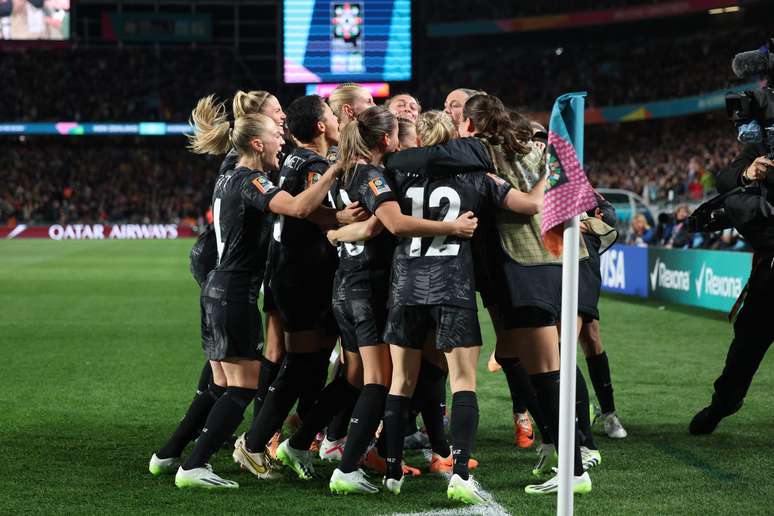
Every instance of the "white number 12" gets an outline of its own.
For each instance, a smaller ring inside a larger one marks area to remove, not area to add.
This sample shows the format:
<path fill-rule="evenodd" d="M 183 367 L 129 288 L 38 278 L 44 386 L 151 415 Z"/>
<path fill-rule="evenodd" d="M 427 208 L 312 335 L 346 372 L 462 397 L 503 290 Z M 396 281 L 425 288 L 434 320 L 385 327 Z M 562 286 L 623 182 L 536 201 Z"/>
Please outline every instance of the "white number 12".
<path fill-rule="evenodd" d="M 429 198 L 429 208 L 440 208 L 442 198 L 448 199 L 449 204 L 448 209 L 443 221 L 454 221 L 459 215 L 461 200 L 459 195 L 453 188 L 442 186 L 432 191 Z M 456 256 L 459 252 L 460 244 L 445 244 L 447 236 L 435 236 L 432 241 L 424 256 Z M 421 187 L 412 187 L 407 190 L 406 195 L 412 202 L 412 216 L 418 218 L 424 218 L 424 197 L 425 189 Z M 409 256 L 414 257 L 421 256 L 422 238 L 413 237 L 410 244 Z"/>

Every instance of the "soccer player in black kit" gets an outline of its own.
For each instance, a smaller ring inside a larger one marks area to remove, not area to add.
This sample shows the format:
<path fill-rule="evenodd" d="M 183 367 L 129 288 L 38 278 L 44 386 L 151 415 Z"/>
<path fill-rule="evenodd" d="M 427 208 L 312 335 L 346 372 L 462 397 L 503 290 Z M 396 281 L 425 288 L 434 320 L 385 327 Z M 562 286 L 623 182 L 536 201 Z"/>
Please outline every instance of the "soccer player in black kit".
<path fill-rule="evenodd" d="M 180 457 L 186 446 L 198 436 L 210 410 L 217 400 L 225 391 L 226 380 L 219 369 L 217 378 L 213 377 L 212 365 L 207 359 L 200 375 L 195 396 L 182 420 L 167 441 L 151 458 L 148 470 L 155 476 L 175 473 L 180 465 Z M 285 115 L 276 97 L 266 91 L 253 91 L 245 92 L 240 90 L 236 92 L 232 102 L 232 111 L 237 118 L 252 113 L 260 113 L 272 118 L 279 127 L 284 127 Z M 214 269 L 217 263 L 217 247 L 214 229 L 211 224 L 199 236 L 190 253 L 190 268 L 197 285 L 202 288 L 210 271 Z M 228 171 L 234 169 L 239 158 L 238 152 L 232 148 L 227 153 L 209 189 L 213 189 L 215 180 Z M 200 295 L 201 315 L 201 339 L 206 341 L 212 338 L 205 311 Z M 271 376 L 262 365 L 260 378 L 261 382 L 268 380 Z M 259 393 L 256 397 L 256 405 L 260 406 L 261 389 L 259 384 Z M 271 330 L 269 333 L 267 346 L 271 347 Z M 265 223 L 270 224 L 272 219 L 267 218 Z M 210 208 L 211 198 L 206 205 Z"/>
<path fill-rule="evenodd" d="M 379 106 L 362 111 L 355 122 L 347 123 L 341 136 L 339 149 L 344 175 L 333 191 L 338 206 L 342 207 L 357 202 L 375 215 L 367 222 L 360 223 L 366 241 L 340 245 L 340 261 L 334 284 L 334 312 L 341 331 L 344 351 L 346 376 L 337 378 L 327 386 L 299 430 L 278 448 L 278 458 L 305 480 L 314 474 L 310 453 L 305 451 L 313 437 L 354 395 L 357 405 L 354 409 L 350 433 L 339 468 L 334 472 L 330 485 L 333 492 L 376 492 L 377 488 L 369 483 L 357 466 L 380 421 L 390 375 L 389 350 L 381 339 L 385 318 L 390 264 L 394 246 L 394 234 L 403 236 L 445 235 L 472 236 L 476 221 L 471 213 L 451 222 L 440 222 L 418 219 L 402 214 L 379 164 L 385 152 L 394 150 L 397 146 L 397 122 L 392 114 Z M 366 384 L 361 394 L 360 385 Z"/>
<path fill-rule="evenodd" d="M 273 476 L 262 469 L 253 467 L 261 463 L 269 440 L 278 428 L 298 398 L 316 399 L 325 383 L 329 356 L 339 333 L 331 310 L 332 283 L 338 260 L 335 249 L 330 246 L 320 226 L 331 227 L 337 223 L 359 220 L 351 213 L 365 213 L 357 208 L 339 212 L 329 205 L 313 210 L 307 220 L 280 216 L 274 223 L 268 274 L 270 287 L 285 330 L 285 363 L 265 399 L 260 413 L 244 436 L 235 445 L 234 460 L 262 479 Z M 290 132 L 300 144 L 286 159 L 280 172 L 279 188 L 295 196 L 315 185 L 330 165 L 324 157 L 330 146 L 338 142 L 338 121 L 320 96 L 313 95 L 298 98 L 287 107 L 287 121 Z M 304 410 L 299 406 L 299 416 L 304 420 L 313 403 Z"/>
<path fill-rule="evenodd" d="M 454 471 L 447 490 L 449 498 L 469 503 L 484 503 L 485 498 L 469 474 L 468 464 L 478 423 L 478 411 L 475 390 L 476 367 L 481 341 L 476 309 L 472 254 L 469 241 L 455 237 L 437 236 L 424 238 L 403 238 L 399 240 L 392 262 L 392 275 L 384 340 L 389 343 L 393 369 L 390 391 L 385 404 L 384 423 L 387 443 L 388 471 L 383 483 L 390 492 L 400 493 L 404 477 L 402 468 L 403 430 L 421 361 L 421 350 L 427 336 L 434 332 L 436 348 L 444 351 L 449 365 L 453 399 L 451 429 L 453 443 Z M 431 220 L 453 220 L 462 212 L 477 210 L 485 202 L 521 212 L 536 213 L 542 205 L 542 191 L 529 194 L 518 193 L 498 177 L 482 173 L 436 175 L 429 171 L 432 149 L 413 149 L 396 154 L 386 160 L 387 168 L 393 172 L 394 191 L 403 213 Z M 480 142 L 469 140 L 458 145 L 474 146 L 487 158 Z"/>
<path fill-rule="evenodd" d="M 237 428 L 242 419 L 245 408 L 255 397 L 259 371 L 262 342 L 262 327 L 256 303 L 265 265 L 266 248 L 260 244 L 262 232 L 265 228 L 264 218 L 269 212 L 302 218 L 308 216 L 322 202 L 338 172 L 337 166 L 331 167 L 313 187 L 294 197 L 276 187 L 263 171 L 279 168 L 278 157 L 284 140 L 282 131 L 271 118 L 260 114 L 243 115 L 230 124 L 223 103 L 218 104 L 212 96 L 200 100 L 192 114 L 195 134 L 191 136 L 191 149 L 196 153 L 223 154 L 232 147 L 240 154 L 236 167 L 218 178 L 213 195 L 213 213 L 219 264 L 209 275 L 203 289 L 202 296 L 208 322 L 213 334 L 211 339 L 205 343 L 205 354 L 212 364 L 213 376 L 223 375 L 226 380 L 226 390 L 211 409 L 194 450 L 177 471 L 174 483 L 179 487 L 195 487 L 211 489 L 230 489 L 238 487 L 238 483 L 219 477 L 207 463 L 210 457 Z"/>

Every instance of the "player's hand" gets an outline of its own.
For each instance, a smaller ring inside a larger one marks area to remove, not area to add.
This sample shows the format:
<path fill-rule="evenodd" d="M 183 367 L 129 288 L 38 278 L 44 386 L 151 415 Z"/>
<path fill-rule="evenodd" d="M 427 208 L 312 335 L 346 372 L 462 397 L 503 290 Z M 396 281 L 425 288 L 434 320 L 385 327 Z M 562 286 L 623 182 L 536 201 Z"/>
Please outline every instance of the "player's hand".
<path fill-rule="evenodd" d="M 760 156 L 753 161 L 753 163 L 743 172 L 743 179 L 747 182 L 751 182 L 763 180 L 767 177 L 768 169 L 770 167 L 774 167 L 774 162 L 765 156 Z"/>
<path fill-rule="evenodd" d="M 361 207 L 358 201 L 348 204 L 344 209 L 337 212 L 336 215 L 337 221 L 341 224 L 349 224 L 366 220 L 371 216 L 365 209 Z"/>
<path fill-rule="evenodd" d="M 473 236 L 478 224 L 478 220 L 474 213 L 469 210 L 458 217 L 453 224 L 453 231 L 452 235 L 461 238 L 469 239 Z"/>
<path fill-rule="evenodd" d="M 329 242 L 332 246 L 337 247 L 339 242 L 338 242 L 336 230 L 328 230 L 326 233 L 327 238 Z"/>

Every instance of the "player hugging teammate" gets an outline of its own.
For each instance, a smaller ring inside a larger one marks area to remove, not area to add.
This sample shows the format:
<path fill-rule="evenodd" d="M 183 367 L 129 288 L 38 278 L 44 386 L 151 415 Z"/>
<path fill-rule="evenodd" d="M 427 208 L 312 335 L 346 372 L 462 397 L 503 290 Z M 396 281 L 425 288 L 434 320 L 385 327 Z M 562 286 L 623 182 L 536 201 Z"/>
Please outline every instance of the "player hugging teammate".
<path fill-rule="evenodd" d="M 479 290 L 497 331 L 496 360 L 503 366 L 514 402 L 529 410 L 542 436 L 536 475 L 547 473 L 554 462 L 558 430 L 558 319 L 561 266 L 545 252 L 539 232 L 544 187 L 545 146 L 533 141 L 529 121 L 505 108 L 497 98 L 472 90 L 453 90 L 445 111 L 422 112 L 417 100 L 405 93 L 397 96 L 384 107 L 375 107 L 368 91 L 351 83 L 335 89 L 328 102 L 315 95 L 298 98 L 287 107 L 287 119 L 275 98 L 263 92 L 237 93 L 231 117 L 211 96 L 201 100 L 192 114 L 191 148 L 195 153 L 229 154 L 219 174 L 212 198 L 214 238 L 201 240 L 199 247 L 214 245 L 218 260 L 202 284 L 202 344 L 212 372 L 170 440 L 152 457 L 149 469 L 155 475 L 175 472 L 176 486 L 228 489 L 239 485 L 216 474 L 207 460 L 226 443 L 234 442 L 233 459 L 244 469 L 270 484 L 285 465 L 302 480 L 314 479 L 316 458 L 338 462 L 328 484 L 332 493 L 377 493 L 380 488 L 365 474 L 367 469 L 383 474 L 384 490 L 399 495 L 406 477 L 421 473 L 403 462 L 403 449 L 420 434 L 432 450 L 429 471 L 448 475 L 447 497 L 469 504 L 487 503 L 488 497 L 469 472 L 479 464 L 472 456 L 479 421 L 476 372 L 482 341 L 475 294 Z M 575 452 L 575 492 L 589 492 L 592 484 L 586 469 L 602 462 L 590 432 L 586 382 L 579 386 L 579 429 Z M 256 304 L 261 284 L 269 319 L 269 349 L 263 351 L 263 329 Z M 271 446 L 289 413 L 297 402 L 293 434 L 277 446 Z M 247 433 L 232 441 L 248 404 L 255 399 L 254 418 Z M 607 238 L 609 225 L 597 218 L 585 225 L 586 233 Z M 447 374 L 452 393 L 449 443 L 444 426 Z M 556 477 L 525 490 L 535 494 L 557 492 Z M 338 341 L 341 351 L 337 370 L 327 385 L 329 358 Z M 283 121 L 296 148 L 280 155 L 284 142 Z M 587 297 L 585 312 L 595 316 L 597 292 Z M 426 434 L 417 432 L 414 420 L 421 412 Z M 180 458 L 186 446 L 199 436 L 187 459 Z M 597 376 L 609 382 L 609 372 Z"/>

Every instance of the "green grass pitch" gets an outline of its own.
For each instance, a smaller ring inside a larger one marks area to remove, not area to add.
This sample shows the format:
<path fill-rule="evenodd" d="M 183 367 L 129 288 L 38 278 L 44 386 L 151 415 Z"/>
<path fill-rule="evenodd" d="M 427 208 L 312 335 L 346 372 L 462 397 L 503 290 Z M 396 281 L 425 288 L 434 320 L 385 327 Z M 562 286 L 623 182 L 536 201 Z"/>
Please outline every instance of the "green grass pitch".
<path fill-rule="evenodd" d="M 304 482 L 291 477 L 264 483 L 236 470 L 227 452 L 214 457 L 215 470 L 242 483 L 237 492 L 215 493 L 176 490 L 171 478 L 152 478 L 147 471 L 148 459 L 170 433 L 190 401 L 203 359 L 199 343 L 198 291 L 188 272 L 187 253 L 193 241 L 63 242 L 21 240 L 0 242 L 0 348 L 2 352 L 0 399 L 0 445 L 3 475 L 0 485 L 0 514 L 302 514 L 385 514 L 455 509 L 446 498 L 444 480 L 427 475 L 407 481 L 400 497 L 383 494 L 367 497 L 332 497 L 324 480 Z M 698 438 L 687 436 L 687 421 L 709 400 L 711 382 L 720 370 L 732 331 L 722 315 L 691 311 L 605 297 L 601 303 L 603 339 L 610 358 L 619 412 L 630 438 L 615 442 L 597 434 L 604 464 L 592 471 L 593 494 L 576 499 L 576 514 L 701 514 L 771 514 L 774 503 L 774 435 L 772 358 L 764 360 L 742 412 L 724 422 L 713 436 Z M 485 361 L 494 341 L 488 317 L 482 312 L 484 339 L 479 381 L 480 425 L 475 456 L 483 462 L 475 476 L 506 510 L 519 515 L 555 514 L 555 497 L 529 498 L 522 490 L 529 481 L 535 453 L 513 448 L 509 396 L 503 376 L 486 372 Z M 415 454 L 409 462 L 422 463 Z"/>

